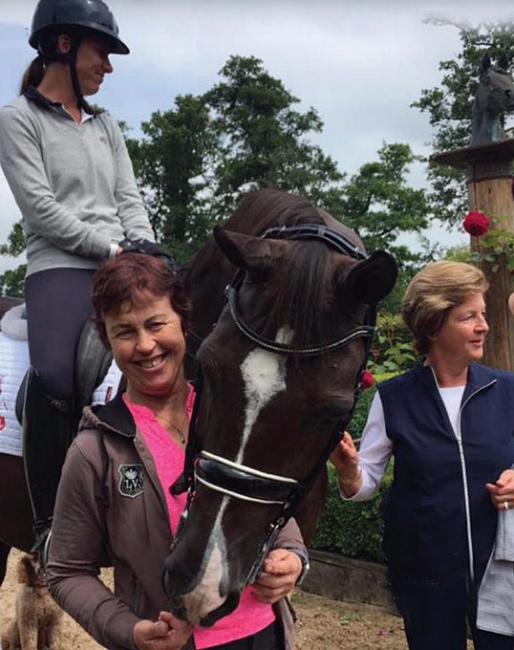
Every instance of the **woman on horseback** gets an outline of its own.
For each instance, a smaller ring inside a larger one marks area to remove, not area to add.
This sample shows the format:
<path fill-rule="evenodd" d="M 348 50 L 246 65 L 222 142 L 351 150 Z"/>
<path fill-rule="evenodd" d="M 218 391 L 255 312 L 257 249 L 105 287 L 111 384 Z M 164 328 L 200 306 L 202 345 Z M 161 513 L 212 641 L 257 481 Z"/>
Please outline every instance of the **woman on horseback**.
<path fill-rule="evenodd" d="M 34 13 L 29 43 L 38 53 L 23 77 L 20 96 L 0 110 L 0 163 L 21 212 L 27 247 L 27 272 L 25 285 L 31 370 L 26 384 L 24 457 L 34 513 L 36 538 L 42 543 L 51 525 L 54 501 L 62 464 L 74 427 L 73 395 L 75 376 L 75 352 L 83 325 L 92 312 L 89 280 L 102 259 L 119 254 L 124 238 L 154 240 L 153 233 L 137 188 L 130 159 L 119 126 L 109 115 L 90 106 L 84 97 L 96 94 L 105 76 L 113 71 L 109 54 L 129 54 L 129 49 L 119 37 L 116 21 L 103 0 L 40 0 Z"/>

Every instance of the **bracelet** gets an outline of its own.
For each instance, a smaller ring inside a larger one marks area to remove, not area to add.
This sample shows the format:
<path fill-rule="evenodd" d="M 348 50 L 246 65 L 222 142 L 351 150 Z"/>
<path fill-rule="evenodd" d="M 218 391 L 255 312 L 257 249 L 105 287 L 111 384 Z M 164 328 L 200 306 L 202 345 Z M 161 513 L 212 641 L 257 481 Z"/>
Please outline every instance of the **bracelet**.
<path fill-rule="evenodd" d="M 359 465 L 357 476 L 351 479 L 338 477 L 341 484 L 346 485 L 354 484 L 357 481 L 362 477 L 362 470 L 360 466 Z"/>

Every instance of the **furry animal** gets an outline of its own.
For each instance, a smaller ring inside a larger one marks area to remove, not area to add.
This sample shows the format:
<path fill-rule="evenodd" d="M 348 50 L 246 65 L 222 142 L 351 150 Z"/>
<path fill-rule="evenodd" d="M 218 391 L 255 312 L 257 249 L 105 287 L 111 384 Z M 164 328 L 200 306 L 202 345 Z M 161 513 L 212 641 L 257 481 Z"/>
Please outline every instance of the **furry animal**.
<path fill-rule="evenodd" d="M 2 650 L 61 650 L 60 635 L 63 618 L 63 611 L 51 597 L 45 583 L 39 564 L 35 556 L 26 554 L 20 557 L 17 570 L 20 586 L 17 593 L 15 605 L 15 615 L 1 636 Z"/>

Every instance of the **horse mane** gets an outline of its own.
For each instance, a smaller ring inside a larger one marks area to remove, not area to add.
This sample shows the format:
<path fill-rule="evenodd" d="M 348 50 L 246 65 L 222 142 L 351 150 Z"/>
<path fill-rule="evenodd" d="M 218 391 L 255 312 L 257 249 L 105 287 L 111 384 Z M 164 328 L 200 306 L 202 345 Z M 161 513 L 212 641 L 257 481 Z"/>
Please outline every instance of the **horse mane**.
<path fill-rule="evenodd" d="M 243 196 L 230 218 L 225 222 L 224 227 L 228 230 L 245 233 L 251 235 L 260 235 L 270 227 L 291 226 L 306 224 L 323 224 L 324 222 L 319 210 L 310 203 L 305 197 L 271 188 L 265 188 L 250 191 Z"/>

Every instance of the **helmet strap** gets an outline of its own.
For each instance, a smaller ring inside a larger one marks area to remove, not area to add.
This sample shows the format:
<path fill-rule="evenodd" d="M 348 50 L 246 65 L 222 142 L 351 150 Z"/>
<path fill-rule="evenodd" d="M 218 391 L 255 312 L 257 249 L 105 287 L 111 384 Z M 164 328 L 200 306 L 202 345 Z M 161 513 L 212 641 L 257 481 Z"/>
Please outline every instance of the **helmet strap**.
<path fill-rule="evenodd" d="M 85 99 L 82 92 L 78 78 L 76 67 L 77 54 L 81 39 L 81 35 L 74 33 L 71 40 L 71 46 L 69 52 L 65 56 L 69 66 L 72 85 L 75 95 L 77 98 L 78 107 L 85 110 L 89 114 L 94 114 L 94 111 Z"/>
<path fill-rule="evenodd" d="M 71 43 L 69 51 L 65 53 L 55 52 L 51 54 L 44 53 L 40 47 L 38 51 L 45 64 L 53 62 L 57 62 L 66 63 L 69 68 L 71 81 L 74 93 L 77 99 L 78 107 L 91 115 L 95 113 L 93 109 L 85 99 L 82 92 L 78 78 L 76 67 L 77 54 L 82 37 L 80 33 L 74 31 L 70 36 Z"/>

